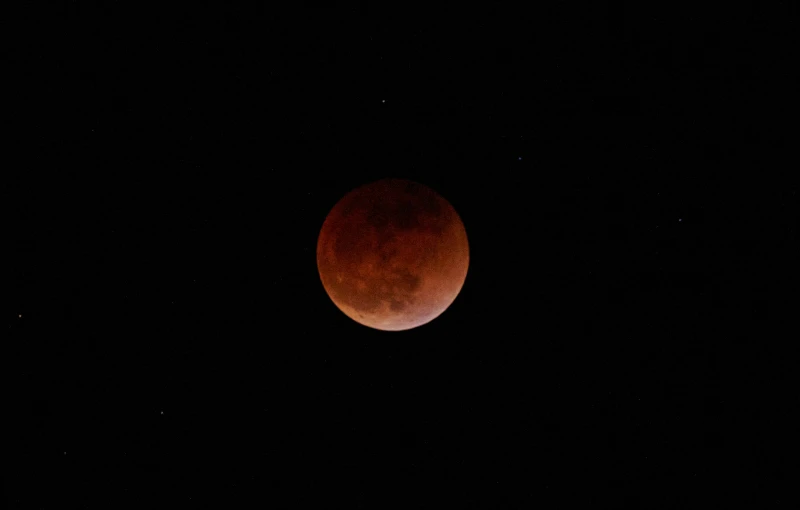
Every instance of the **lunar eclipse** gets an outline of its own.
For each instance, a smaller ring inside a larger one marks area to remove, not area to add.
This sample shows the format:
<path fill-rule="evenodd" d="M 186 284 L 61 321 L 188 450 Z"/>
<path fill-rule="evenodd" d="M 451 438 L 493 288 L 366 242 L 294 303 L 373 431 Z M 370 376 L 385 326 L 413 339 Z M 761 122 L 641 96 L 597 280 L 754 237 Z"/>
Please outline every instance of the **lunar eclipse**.
<path fill-rule="evenodd" d="M 403 179 L 384 179 L 360 187 L 345 195 L 328 214 L 322 226 L 317 243 L 317 266 L 323 286 L 334 304 L 346 315 L 360 324 L 383 331 L 400 331 L 415 328 L 428 323 L 440 315 L 452 304 L 463 287 L 469 264 L 469 250 L 466 232 L 462 220 L 449 202 L 427 186 Z"/>

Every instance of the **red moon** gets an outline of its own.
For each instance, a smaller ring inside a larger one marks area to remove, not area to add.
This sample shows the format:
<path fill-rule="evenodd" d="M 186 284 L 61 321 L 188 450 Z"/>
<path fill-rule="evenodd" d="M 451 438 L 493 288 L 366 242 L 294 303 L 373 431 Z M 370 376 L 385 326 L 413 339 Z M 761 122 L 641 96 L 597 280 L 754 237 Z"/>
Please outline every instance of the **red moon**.
<path fill-rule="evenodd" d="M 411 329 L 428 323 L 444 312 L 454 301 L 464 284 L 469 264 L 469 248 L 464 225 L 452 205 L 433 190 L 419 183 L 400 179 L 384 179 L 360 187 L 345 195 L 333 208 L 324 221 L 317 243 L 317 265 L 322 284 L 334 304 L 346 315 L 360 324 L 383 331 L 398 331 Z"/>

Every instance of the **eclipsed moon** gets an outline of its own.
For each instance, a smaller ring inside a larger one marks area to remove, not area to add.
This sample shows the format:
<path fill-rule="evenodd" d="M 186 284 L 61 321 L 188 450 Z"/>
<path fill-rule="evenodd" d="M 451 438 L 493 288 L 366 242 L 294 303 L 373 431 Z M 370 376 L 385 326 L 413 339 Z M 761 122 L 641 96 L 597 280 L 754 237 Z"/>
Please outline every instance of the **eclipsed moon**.
<path fill-rule="evenodd" d="M 334 304 L 346 315 L 362 325 L 385 331 L 401 331 L 424 325 L 440 315 L 453 303 L 464 284 L 469 264 L 469 250 L 466 232 L 461 219 L 449 202 L 431 189 L 419 183 L 400 179 L 384 179 L 360 187 L 345 195 L 333 208 L 324 221 L 317 243 L 317 264 L 322 284 Z"/>

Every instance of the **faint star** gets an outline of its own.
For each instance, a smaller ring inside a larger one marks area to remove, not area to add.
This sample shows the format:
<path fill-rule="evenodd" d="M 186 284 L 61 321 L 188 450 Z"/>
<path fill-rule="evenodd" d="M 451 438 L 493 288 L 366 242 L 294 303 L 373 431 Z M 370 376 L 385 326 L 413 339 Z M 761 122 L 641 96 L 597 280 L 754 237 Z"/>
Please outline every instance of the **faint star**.
<path fill-rule="evenodd" d="M 386 102 L 385 98 L 383 101 L 382 99 L 382 103 L 385 103 Z"/>
<path fill-rule="evenodd" d="M 679 218 L 678 221 L 681 222 L 682 222 L 682 219 Z"/>
<path fill-rule="evenodd" d="M 522 159 L 522 157 L 518 157 L 518 160 L 521 161 Z"/>
<path fill-rule="evenodd" d="M 164 415 L 164 412 L 162 411 L 159 413 L 162 415 Z"/>

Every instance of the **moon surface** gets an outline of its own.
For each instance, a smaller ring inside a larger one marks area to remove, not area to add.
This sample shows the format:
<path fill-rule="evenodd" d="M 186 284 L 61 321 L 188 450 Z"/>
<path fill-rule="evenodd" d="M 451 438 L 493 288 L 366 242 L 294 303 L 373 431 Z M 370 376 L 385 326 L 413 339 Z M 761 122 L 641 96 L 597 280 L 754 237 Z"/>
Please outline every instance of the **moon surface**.
<path fill-rule="evenodd" d="M 464 284 L 469 264 L 469 250 L 466 232 L 462 220 L 448 201 L 427 186 L 411 181 L 399 179 L 384 179 L 360 187 L 345 195 L 327 215 L 320 232 L 317 245 L 317 264 L 322 284 L 334 304 L 346 315 L 360 324 L 379 330 L 390 331 L 408 330 L 428 323 L 444 312 L 454 301 Z"/>

